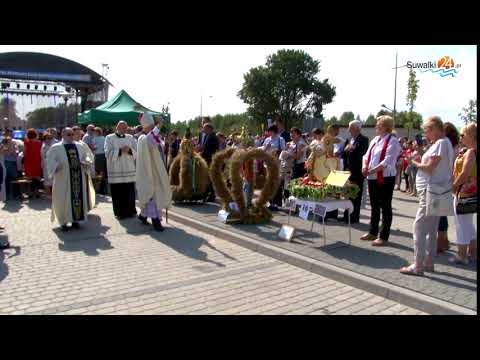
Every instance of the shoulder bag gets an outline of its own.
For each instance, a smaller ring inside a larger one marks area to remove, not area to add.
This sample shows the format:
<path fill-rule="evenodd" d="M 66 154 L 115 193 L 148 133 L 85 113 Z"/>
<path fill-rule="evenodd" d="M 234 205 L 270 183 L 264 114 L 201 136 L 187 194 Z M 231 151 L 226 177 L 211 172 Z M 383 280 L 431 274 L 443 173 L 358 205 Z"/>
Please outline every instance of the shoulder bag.
<path fill-rule="evenodd" d="M 426 199 L 426 216 L 454 216 L 454 201 L 452 191 L 452 186 L 451 182 L 442 185 L 436 184 L 428 184 L 427 188 Z"/>

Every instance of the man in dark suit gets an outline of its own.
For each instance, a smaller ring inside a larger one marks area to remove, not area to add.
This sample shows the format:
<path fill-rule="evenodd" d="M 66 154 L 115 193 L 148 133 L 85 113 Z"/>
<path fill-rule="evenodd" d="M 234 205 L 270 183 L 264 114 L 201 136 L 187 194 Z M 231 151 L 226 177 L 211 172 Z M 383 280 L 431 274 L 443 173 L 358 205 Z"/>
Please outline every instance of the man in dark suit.
<path fill-rule="evenodd" d="M 205 160 L 210 167 L 213 155 L 219 150 L 219 140 L 215 132 L 212 124 L 206 123 L 203 127 L 203 132 L 205 135 L 203 138 L 203 143 L 200 143 L 201 155 Z M 212 183 L 211 185 L 210 183 L 208 191 L 209 194 L 207 200 L 209 202 L 215 202 L 215 194 Z"/>
<path fill-rule="evenodd" d="M 360 218 L 360 210 L 362 198 L 364 178 L 362 171 L 362 159 L 368 149 L 369 143 L 369 139 L 361 134 L 361 121 L 356 120 L 349 123 L 349 131 L 352 136 L 349 140 L 346 141 L 343 158 L 345 170 L 351 171 L 350 182 L 358 185 L 360 189 L 358 196 L 352 201 L 354 209 L 350 217 L 350 223 L 358 223 Z M 348 223 L 347 213 L 345 210 L 344 217 L 344 221 Z"/>
<path fill-rule="evenodd" d="M 274 121 L 274 125 L 276 125 L 278 129 L 278 134 L 285 140 L 285 144 L 286 144 L 292 141 L 291 139 L 290 132 L 285 129 L 284 121 L 279 118 L 278 118 Z"/>
<path fill-rule="evenodd" d="M 204 158 L 208 165 L 211 163 L 213 155 L 218 151 L 219 147 L 219 141 L 212 124 L 206 123 L 203 128 L 203 131 L 205 135 L 203 139 L 203 143 L 201 145 L 201 156 Z"/>
<path fill-rule="evenodd" d="M 203 128 L 205 124 L 210 123 L 210 118 L 208 117 L 203 117 L 201 120 L 201 124 L 200 128 L 201 128 L 198 139 L 198 143 L 199 145 L 203 144 L 206 135 L 204 132 Z"/>

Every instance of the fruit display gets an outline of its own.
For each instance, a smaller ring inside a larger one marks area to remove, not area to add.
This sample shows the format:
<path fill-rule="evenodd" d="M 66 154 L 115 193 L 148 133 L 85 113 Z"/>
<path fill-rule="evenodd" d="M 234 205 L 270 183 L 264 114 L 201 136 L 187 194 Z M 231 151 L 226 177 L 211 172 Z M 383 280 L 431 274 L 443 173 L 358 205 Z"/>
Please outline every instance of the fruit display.
<path fill-rule="evenodd" d="M 355 199 L 357 196 L 360 190 L 356 184 L 348 183 L 343 187 L 335 186 L 328 184 L 323 181 L 314 180 L 307 176 L 305 177 L 292 180 L 289 185 L 289 189 L 290 195 L 300 199 L 315 201 L 322 201 L 330 199 Z"/>

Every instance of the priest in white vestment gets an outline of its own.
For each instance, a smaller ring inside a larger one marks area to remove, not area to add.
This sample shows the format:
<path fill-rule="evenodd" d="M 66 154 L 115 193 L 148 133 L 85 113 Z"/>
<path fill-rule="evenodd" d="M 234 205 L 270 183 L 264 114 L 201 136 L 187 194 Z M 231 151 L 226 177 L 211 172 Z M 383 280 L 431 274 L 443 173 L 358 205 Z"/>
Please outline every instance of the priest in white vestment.
<path fill-rule="evenodd" d="M 52 222 L 56 219 L 61 226 L 63 231 L 71 229 L 66 225 L 71 224 L 73 228 L 79 228 L 79 224 L 87 221 L 87 214 L 93 207 L 95 203 L 95 193 L 89 172 L 94 159 L 90 151 L 86 151 L 85 147 L 79 143 L 73 140 L 74 133 L 72 129 L 67 127 L 62 132 L 62 142 L 53 145 L 47 153 L 47 168 L 48 176 L 53 179 L 52 194 L 52 214 L 51 218 Z"/>
<path fill-rule="evenodd" d="M 104 146 L 107 163 L 108 179 L 112 200 L 114 215 L 120 220 L 132 217 L 137 214 L 135 203 L 136 199 L 135 194 L 135 185 L 136 173 L 135 162 L 137 154 L 137 148 L 136 141 L 132 135 L 126 133 L 128 126 L 125 121 L 120 121 L 117 125 L 115 133 L 111 134 L 106 137 Z"/>
<path fill-rule="evenodd" d="M 166 167 L 165 149 L 165 145 L 160 136 L 160 129 L 162 125 L 161 119 L 157 118 L 156 122 L 150 113 L 146 112 L 141 116 L 140 121 L 144 130 L 144 134 L 139 137 L 137 148 L 136 179 L 136 185 L 139 204 L 141 211 L 139 218 L 144 224 L 147 224 L 147 218 L 151 218 L 155 230 L 159 231 L 163 231 L 164 229 L 161 223 L 162 217 L 162 209 L 168 209 L 171 204 L 172 195 L 169 178 Z"/>
<path fill-rule="evenodd" d="M 73 138 L 75 142 L 81 145 L 89 155 L 95 158 L 94 152 L 92 150 L 88 144 L 83 141 L 84 133 L 82 129 L 78 126 L 73 126 L 75 127 L 72 127 L 74 134 Z M 96 175 L 95 166 L 94 162 L 90 168 L 90 175 L 93 179 Z"/>

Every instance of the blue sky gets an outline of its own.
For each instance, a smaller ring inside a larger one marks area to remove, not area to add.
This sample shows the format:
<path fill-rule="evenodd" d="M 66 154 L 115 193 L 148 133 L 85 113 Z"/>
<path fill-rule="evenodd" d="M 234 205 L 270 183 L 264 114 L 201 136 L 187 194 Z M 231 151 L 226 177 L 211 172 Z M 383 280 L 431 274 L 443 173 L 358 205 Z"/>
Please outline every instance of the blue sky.
<path fill-rule="evenodd" d="M 215 46 L 187 45 L 165 46 L 156 45 L 146 46 L 94 46 L 8 45 L 2 45 L 0 51 L 34 51 L 58 55 L 77 61 L 101 73 L 103 63 L 108 63 L 110 67 L 108 77 L 115 87 L 110 89 L 111 97 L 123 88 L 144 105 L 153 109 L 161 109 L 162 105 L 169 102 L 173 121 L 190 119 L 200 114 L 200 99 L 203 94 L 203 113 L 211 115 L 246 111 L 246 105 L 236 96 L 243 83 L 243 75 L 251 68 L 265 63 L 266 57 L 280 49 L 302 49 L 321 62 L 320 79 L 328 78 L 338 91 L 334 101 L 325 107 L 324 113 L 326 117 L 339 116 L 345 111 L 352 111 L 365 119 L 369 114 L 379 112 L 381 103 L 393 108 L 395 51 L 398 51 L 399 65 L 403 65 L 409 60 L 416 62 L 435 60 L 447 55 L 463 66 L 455 78 L 448 77 L 444 78 L 432 73 L 417 73 L 420 87 L 415 110 L 425 116 L 434 114 L 439 115 L 445 120 L 460 124 L 458 114 L 470 99 L 476 98 L 477 77 L 476 46 L 466 45 L 424 46 L 420 45 L 408 46 L 380 45 L 376 46 L 319 45 L 305 46 L 243 45 Z M 398 70 L 397 111 L 407 110 L 406 102 L 408 71 L 405 67 Z"/>

